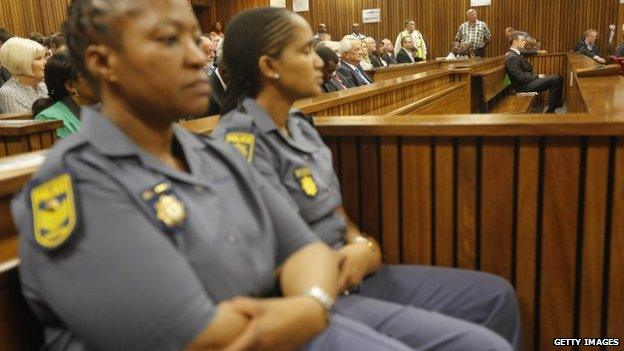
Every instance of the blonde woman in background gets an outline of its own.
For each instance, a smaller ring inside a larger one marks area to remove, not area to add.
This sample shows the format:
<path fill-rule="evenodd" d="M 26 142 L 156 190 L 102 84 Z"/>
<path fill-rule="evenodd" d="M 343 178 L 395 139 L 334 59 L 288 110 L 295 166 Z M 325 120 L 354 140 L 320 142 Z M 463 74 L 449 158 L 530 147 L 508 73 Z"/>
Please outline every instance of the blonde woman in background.
<path fill-rule="evenodd" d="M 45 58 L 47 51 L 42 45 L 34 41 L 27 39 L 14 37 L 5 42 L 0 49 L 0 61 L 4 67 L 10 72 L 12 76 L 0 89 L 0 111 L 3 113 L 10 113 L 29 112 L 34 102 L 39 99 L 48 97 L 47 87 L 43 81 L 44 77 L 44 69 L 46 62 Z"/>

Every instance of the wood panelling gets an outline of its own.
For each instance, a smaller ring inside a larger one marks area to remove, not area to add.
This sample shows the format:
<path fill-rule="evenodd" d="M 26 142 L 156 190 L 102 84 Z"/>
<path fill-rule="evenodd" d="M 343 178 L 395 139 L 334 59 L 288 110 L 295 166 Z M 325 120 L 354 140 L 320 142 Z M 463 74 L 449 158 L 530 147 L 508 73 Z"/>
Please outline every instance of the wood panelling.
<path fill-rule="evenodd" d="M 67 16 L 67 7 L 72 0 L 0 0 L 0 26 L 9 29 L 19 36 L 25 36 L 34 31 L 47 35 L 60 31 L 61 25 Z"/>
<path fill-rule="evenodd" d="M 566 52 L 572 49 L 574 44 L 587 28 L 596 28 L 600 33 L 600 47 L 606 53 L 609 24 L 618 23 L 618 6 L 620 10 L 620 26 L 624 22 L 623 5 L 619 5 L 617 0 L 498 0 L 492 2 L 491 6 L 477 8 L 479 17 L 488 24 L 494 36 L 487 53 L 491 56 L 503 54 L 509 46 L 504 35 L 505 28 L 511 26 L 517 29 L 527 31 L 540 40 L 549 52 Z M 376 38 L 386 37 L 394 41 L 406 18 L 413 18 L 418 28 L 423 34 L 427 43 L 431 57 L 446 56 L 459 25 L 465 20 L 465 11 L 469 8 L 470 0 L 310 0 L 310 12 L 299 13 L 312 24 L 313 30 L 319 22 L 326 23 L 333 38 L 338 39 L 349 33 L 353 22 L 361 22 L 361 13 L 362 9 L 381 8 L 382 23 L 361 24 L 362 32 Z M 217 0 L 215 4 L 216 16 L 225 23 L 237 12 L 245 8 L 269 5 L 269 0 Z M 287 0 L 287 7 L 292 9 L 291 0 Z"/>
<path fill-rule="evenodd" d="M 624 129 L 621 123 L 603 135 L 590 136 L 590 129 L 579 126 L 559 136 L 566 121 L 560 119 L 553 125 L 531 128 L 482 129 L 458 116 L 440 116 L 435 130 L 431 128 L 432 119 L 414 116 L 399 120 L 370 117 L 335 118 L 323 117 L 316 119 L 317 127 L 327 140 L 343 149 L 358 149 L 352 145 L 369 145 L 368 153 L 374 152 L 378 158 L 375 163 L 361 161 L 349 176 L 359 178 L 357 192 L 380 187 L 382 194 L 377 203 L 366 205 L 382 209 L 384 224 L 375 235 L 381 238 L 383 251 L 389 262 L 416 263 L 483 270 L 502 276 L 514 283 L 520 303 L 523 323 L 524 350 L 551 350 L 554 337 L 624 337 L 622 310 L 624 223 L 620 216 L 610 216 L 622 211 L 624 155 L 620 136 Z M 372 172 L 381 175 L 381 179 L 366 179 L 360 176 Z M 354 166 L 341 159 L 341 169 Z M 499 122 L 514 125 L 506 115 Z M 349 204 L 348 208 L 356 208 L 363 204 Z M 494 122 L 495 116 L 489 116 L 487 121 Z M 350 199 L 362 198 L 351 193 Z M 459 130 L 464 130 L 464 136 L 457 135 Z"/>

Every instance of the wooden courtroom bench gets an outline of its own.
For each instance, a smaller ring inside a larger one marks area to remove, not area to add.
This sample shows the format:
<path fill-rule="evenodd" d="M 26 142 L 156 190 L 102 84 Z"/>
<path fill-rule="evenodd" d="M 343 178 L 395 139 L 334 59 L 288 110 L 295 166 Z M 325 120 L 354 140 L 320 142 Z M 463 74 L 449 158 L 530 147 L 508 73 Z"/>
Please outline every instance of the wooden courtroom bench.
<path fill-rule="evenodd" d="M 451 112 L 460 113 L 470 113 L 470 76 L 468 72 L 460 70 L 435 70 L 415 74 L 336 92 L 327 93 L 317 97 L 297 101 L 294 106 L 307 114 L 315 116 L 332 115 L 355 115 L 370 114 L 399 115 L 409 113 L 434 114 Z"/>
<path fill-rule="evenodd" d="M 504 80 L 506 75 L 506 71 L 504 66 L 497 66 L 481 72 L 475 73 L 475 76 L 481 77 L 481 81 L 482 91 L 481 95 L 484 108 L 491 113 L 527 113 L 531 111 L 537 94 L 533 93 L 507 94 L 507 88 L 504 84 Z M 491 107 L 492 103 L 495 106 Z"/>
<path fill-rule="evenodd" d="M 17 120 L 0 120 L 0 157 L 9 156 L 27 152 L 50 148 L 57 139 L 56 130 L 62 126 L 63 122 L 59 120 L 53 121 Z"/>
<path fill-rule="evenodd" d="M 466 62 L 467 60 L 432 60 L 428 61 L 423 61 L 410 64 L 403 63 L 401 64 L 395 64 L 383 67 L 374 68 L 366 71 L 367 75 L 376 83 L 382 81 L 414 74 L 442 68 L 446 68 L 452 65 L 456 65 L 460 62 Z"/>

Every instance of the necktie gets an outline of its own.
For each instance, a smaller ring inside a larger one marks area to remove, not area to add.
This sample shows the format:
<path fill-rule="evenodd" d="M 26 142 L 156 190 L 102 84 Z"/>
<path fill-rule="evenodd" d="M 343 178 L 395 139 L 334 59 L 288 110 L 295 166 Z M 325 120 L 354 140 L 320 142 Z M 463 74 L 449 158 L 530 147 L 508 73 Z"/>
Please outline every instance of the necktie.
<path fill-rule="evenodd" d="M 357 67 L 355 70 L 355 71 L 358 76 L 366 85 L 370 84 L 369 80 L 364 75 Z"/>

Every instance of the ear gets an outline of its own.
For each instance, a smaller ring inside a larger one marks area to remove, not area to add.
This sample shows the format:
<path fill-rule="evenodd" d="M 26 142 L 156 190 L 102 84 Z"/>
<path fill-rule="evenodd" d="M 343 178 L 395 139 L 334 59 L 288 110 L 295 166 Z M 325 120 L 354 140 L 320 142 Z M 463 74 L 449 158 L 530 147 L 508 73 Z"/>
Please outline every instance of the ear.
<path fill-rule="evenodd" d="M 119 60 L 115 52 L 108 46 L 101 44 L 97 45 L 92 45 L 87 47 L 85 51 L 85 66 L 90 73 L 99 80 L 111 82 L 117 80 L 116 68 Z"/>
<path fill-rule="evenodd" d="M 280 76 L 276 68 L 276 61 L 272 58 L 267 55 L 262 55 L 259 59 L 258 63 L 260 74 L 265 78 L 273 80 L 275 79 L 279 79 Z"/>
<path fill-rule="evenodd" d="M 75 82 L 68 81 L 66 82 L 65 82 L 64 86 L 66 90 L 67 91 L 68 91 L 70 95 L 75 95 L 76 91 L 77 93 L 77 88 L 74 83 Z"/>

